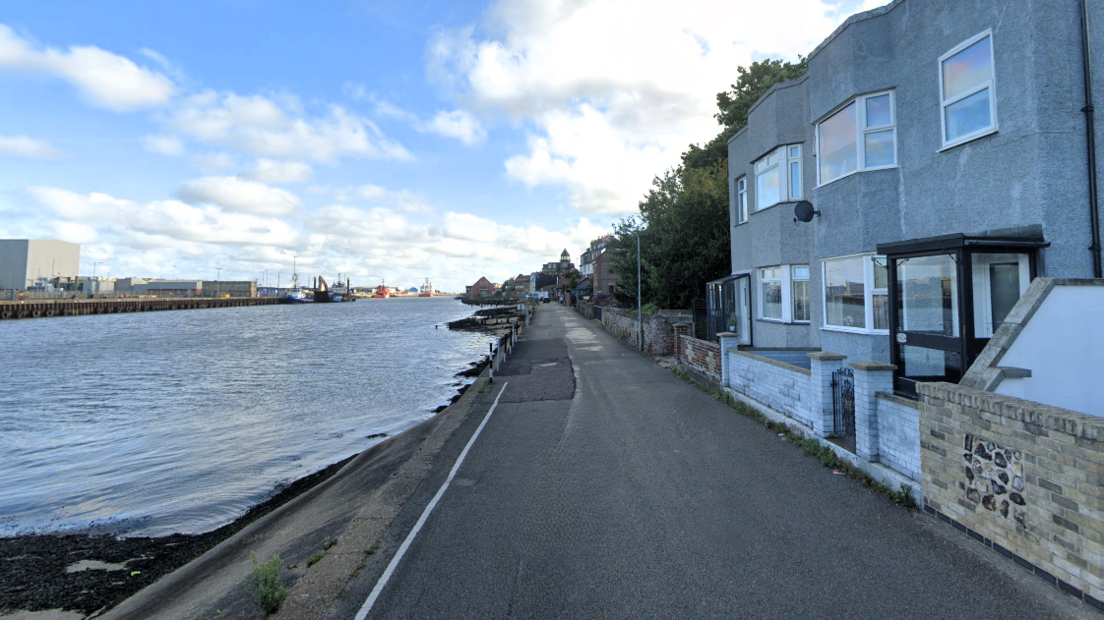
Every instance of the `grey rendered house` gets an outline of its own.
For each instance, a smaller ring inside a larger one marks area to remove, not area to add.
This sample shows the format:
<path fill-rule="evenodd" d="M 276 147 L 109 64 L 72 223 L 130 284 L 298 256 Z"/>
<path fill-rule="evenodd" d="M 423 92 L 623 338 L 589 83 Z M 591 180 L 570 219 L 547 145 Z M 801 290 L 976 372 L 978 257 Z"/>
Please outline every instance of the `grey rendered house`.
<path fill-rule="evenodd" d="M 1086 80 L 1095 98 L 1104 97 L 1104 81 L 1086 70 L 1086 49 L 1101 67 L 1104 37 L 1081 27 L 1083 10 L 1091 23 L 1104 27 L 1104 3 L 1075 0 L 897 0 L 884 7 L 852 16 L 811 53 L 807 75 L 775 86 L 751 108 L 748 124 L 728 144 L 732 275 L 710 285 L 711 305 L 722 310 L 724 330 L 737 333 L 739 344 L 758 349 L 816 349 L 896 365 L 894 388 L 909 393 L 917 381 L 958 381 L 1034 277 L 1100 278 L 1099 223 L 1091 162 Z M 795 219 L 795 206 L 800 205 L 810 222 Z M 1100 127 L 1091 133 L 1104 145 Z"/>

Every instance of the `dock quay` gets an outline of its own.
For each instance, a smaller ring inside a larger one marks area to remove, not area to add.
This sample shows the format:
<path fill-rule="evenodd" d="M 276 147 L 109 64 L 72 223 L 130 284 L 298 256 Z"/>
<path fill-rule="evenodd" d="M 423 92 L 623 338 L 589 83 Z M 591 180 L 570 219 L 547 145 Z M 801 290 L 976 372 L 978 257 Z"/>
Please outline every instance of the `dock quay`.
<path fill-rule="evenodd" d="M 277 297 L 243 297 L 239 298 L 137 298 L 111 299 L 64 299 L 46 300 L 0 301 L 0 320 L 59 317 L 119 313 L 238 307 L 280 304 L 281 299 Z"/>

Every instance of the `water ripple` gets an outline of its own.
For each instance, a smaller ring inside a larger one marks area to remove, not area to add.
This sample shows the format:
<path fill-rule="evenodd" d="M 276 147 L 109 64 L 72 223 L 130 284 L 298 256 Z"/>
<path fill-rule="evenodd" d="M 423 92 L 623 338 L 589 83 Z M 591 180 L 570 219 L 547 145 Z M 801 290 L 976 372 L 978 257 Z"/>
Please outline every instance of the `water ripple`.
<path fill-rule="evenodd" d="M 203 532 L 224 524 L 273 493 L 278 483 L 301 477 L 382 441 L 366 437 L 378 433 L 393 435 L 430 417 L 435 406 L 446 403 L 457 387 L 454 375 L 487 351 L 488 337 L 433 328 L 471 313 L 452 299 L 391 299 L 332 305 L 235 308 L 0 322 L 0 354 L 9 376 L 0 385 L 0 536 L 29 531 L 60 531 L 107 525 L 119 534 L 136 535 Z"/>

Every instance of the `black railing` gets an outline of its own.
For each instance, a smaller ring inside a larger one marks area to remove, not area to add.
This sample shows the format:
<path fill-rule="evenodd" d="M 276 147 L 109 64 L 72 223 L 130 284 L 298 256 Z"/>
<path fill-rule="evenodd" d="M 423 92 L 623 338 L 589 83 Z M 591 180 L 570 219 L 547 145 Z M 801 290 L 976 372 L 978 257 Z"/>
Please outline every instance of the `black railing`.
<path fill-rule="evenodd" d="M 842 368 L 832 373 L 832 379 L 834 422 L 833 434 L 836 438 L 836 442 L 854 452 L 855 432 L 855 399 L 853 370 L 849 368 Z"/>

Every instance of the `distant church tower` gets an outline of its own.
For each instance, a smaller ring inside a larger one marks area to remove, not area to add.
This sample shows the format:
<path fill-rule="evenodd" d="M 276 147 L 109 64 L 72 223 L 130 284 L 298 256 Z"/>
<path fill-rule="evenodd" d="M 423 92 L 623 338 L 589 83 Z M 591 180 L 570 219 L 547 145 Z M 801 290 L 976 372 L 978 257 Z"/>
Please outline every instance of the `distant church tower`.
<path fill-rule="evenodd" d="M 570 255 L 565 248 L 561 254 L 560 259 L 560 264 L 561 270 L 565 270 L 569 267 L 571 263 L 570 259 Z"/>

